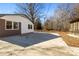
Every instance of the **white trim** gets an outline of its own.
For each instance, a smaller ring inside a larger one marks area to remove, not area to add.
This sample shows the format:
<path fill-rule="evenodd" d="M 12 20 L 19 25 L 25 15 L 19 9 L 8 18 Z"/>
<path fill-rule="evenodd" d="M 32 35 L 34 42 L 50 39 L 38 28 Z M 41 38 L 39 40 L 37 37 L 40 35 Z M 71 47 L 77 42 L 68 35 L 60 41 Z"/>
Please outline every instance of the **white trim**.
<path fill-rule="evenodd" d="M 28 24 L 28 30 L 31 30 L 33 28 L 32 24 Z"/>
<path fill-rule="evenodd" d="M 18 28 L 16 29 L 12 28 L 15 30 L 19 30 L 19 22 L 15 22 L 18 24 Z M 13 24 L 15 23 L 13 22 L 12 22 Z M 14 28 L 14 25 L 13 26 Z"/>
<path fill-rule="evenodd" d="M 78 23 L 78 31 L 79 29 L 79 21 Z"/>
<path fill-rule="evenodd" d="M 20 26 L 21 26 L 21 34 L 32 32 L 34 32 L 34 24 L 28 19 L 24 17 L 22 17 L 19 15 L 6 15 L 0 18 L 2 19 L 6 19 L 4 20 L 9 21 L 18 22 Z M 32 24 L 32 29 L 28 29 L 28 24 Z M 5 30 L 10 30 L 8 29 L 4 28 L 4 30 L 7 29 Z M 13 29 L 9 29 L 11 30 Z M 20 24 L 21 24 L 22 25 L 20 25 Z M 16 29 L 17 29 L 17 28 L 16 27 Z"/>
<path fill-rule="evenodd" d="M 18 24 L 18 28 L 16 29 L 14 29 L 14 24 L 13 23 L 16 21 L 10 21 L 12 22 L 12 29 L 7 29 L 6 27 L 7 21 L 5 19 L 5 30 L 19 30 L 19 22 L 17 22 Z"/>

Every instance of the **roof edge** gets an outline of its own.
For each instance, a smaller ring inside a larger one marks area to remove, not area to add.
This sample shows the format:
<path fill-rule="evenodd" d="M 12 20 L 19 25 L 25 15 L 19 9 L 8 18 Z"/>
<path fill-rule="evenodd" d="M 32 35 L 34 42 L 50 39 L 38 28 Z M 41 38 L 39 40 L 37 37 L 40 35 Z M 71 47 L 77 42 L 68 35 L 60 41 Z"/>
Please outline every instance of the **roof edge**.
<path fill-rule="evenodd" d="M 23 17 L 25 17 L 29 20 L 26 16 L 25 14 L 0 14 L 0 17 L 2 17 L 6 15 L 19 15 Z M 34 24 L 31 20 L 30 21 Z"/>
<path fill-rule="evenodd" d="M 79 22 L 79 18 L 75 18 L 77 19 L 70 21 L 70 23 Z"/>

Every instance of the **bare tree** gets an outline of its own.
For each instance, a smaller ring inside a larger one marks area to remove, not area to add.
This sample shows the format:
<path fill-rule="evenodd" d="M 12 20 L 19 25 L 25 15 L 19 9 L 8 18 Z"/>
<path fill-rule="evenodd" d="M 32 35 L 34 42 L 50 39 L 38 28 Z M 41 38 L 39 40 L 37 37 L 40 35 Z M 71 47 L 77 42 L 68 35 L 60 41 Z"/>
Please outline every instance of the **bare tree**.
<path fill-rule="evenodd" d="M 41 4 L 33 3 L 27 3 L 25 4 L 16 4 L 19 6 L 19 10 L 18 8 L 19 13 L 27 15 L 25 16 L 34 23 L 34 21 L 38 18 L 43 16 L 42 13 L 42 8 Z"/>
<path fill-rule="evenodd" d="M 36 30 L 42 30 L 42 26 L 40 18 L 39 20 L 36 20 L 35 22 L 35 26 Z"/>
<path fill-rule="evenodd" d="M 27 18 L 33 22 L 35 26 L 35 22 L 41 18 L 42 16 L 43 18 L 43 14 L 44 15 L 42 11 L 43 9 L 43 4 L 31 3 L 25 3 L 27 4 L 23 3 L 25 4 L 17 4 L 18 8 L 19 7 L 18 11 L 20 11 L 17 13 L 24 14 L 25 14 Z"/>
<path fill-rule="evenodd" d="M 73 6 L 73 8 L 71 12 L 71 17 L 73 21 L 75 18 L 79 18 L 79 4 L 78 3 L 74 3 Z"/>
<path fill-rule="evenodd" d="M 70 13 L 71 13 L 71 4 L 59 4 L 59 5 L 56 11 L 55 11 L 54 16 L 50 17 L 49 19 L 50 21 L 48 22 L 48 27 L 51 27 L 52 29 L 54 29 L 54 30 L 59 30 L 59 31 L 68 31 L 69 30 L 69 20 L 70 20 Z M 51 24 L 49 25 L 49 24 Z M 51 23 L 50 23 L 51 22 Z M 52 25 L 52 26 L 51 26 Z"/>
<path fill-rule="evenodd" d="M 60 5 L 59 6 L 59 7 L 57 11 L 58 13 L 56 14 L 60 17 L 58 17 L 59 23 L 58 21 L 59 27 L 58 25 L 59 29 L 60 30 L 68 31 L 69 29 L 69 22 L 71 19 L 70 20 L 71 16 L 70 17 L 72 9 L 72 4 L 62 4 Z"/>

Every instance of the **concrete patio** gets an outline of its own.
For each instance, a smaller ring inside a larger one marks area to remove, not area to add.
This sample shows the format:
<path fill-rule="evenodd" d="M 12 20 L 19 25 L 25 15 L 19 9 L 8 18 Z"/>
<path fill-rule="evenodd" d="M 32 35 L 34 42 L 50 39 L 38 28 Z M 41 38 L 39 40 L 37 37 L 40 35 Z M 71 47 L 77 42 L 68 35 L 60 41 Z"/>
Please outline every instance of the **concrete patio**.
<path fill-rule="evenodd" d="M 10 43 L 24 47 L 30 46 L 36 44 L 40 43 L 54 39 L 60 37 L 60 36 L 52 34 L 46 33 L 40 33 L 34 32 L 36 33 L 30 33 L 23 35 L 19 36 L 21 35 L 7 37 L 3 38 L 0 39 L 2 40 Z"/>
<path fill-rule="evenodd" d="M 33 55 L 37 56 L 41 55 L 42 56 L 44 55 L 47 56 L 45 55 L 49 56 L 56 55 L 54 56 L 61 55 L 66 55 L 64 56 L 69 55 L 79 55 L 79 48 L 69 47 L 63 40 L 59 34 L 55 33 L 40 33 L 34 32 L 36 33 L 31 33 L 27 35 L 19 36 L 14 36 L 2 38 L 0 38 L 0 55 L 21 55 L 21 56 L 25 55 L 28 56 L 26 55 L 35 56 Z"/>

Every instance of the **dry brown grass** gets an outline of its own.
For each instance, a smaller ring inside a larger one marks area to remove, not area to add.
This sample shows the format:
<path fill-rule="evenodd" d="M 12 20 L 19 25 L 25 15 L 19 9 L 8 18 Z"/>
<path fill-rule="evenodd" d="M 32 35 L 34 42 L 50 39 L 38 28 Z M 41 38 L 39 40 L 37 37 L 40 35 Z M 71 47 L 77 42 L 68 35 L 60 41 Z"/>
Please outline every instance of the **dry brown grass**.
<path fill-rule="evenodd" d="M 79 47 L 79 39 L 77 38 L 71 37 L 67 35 L 69 33 L 67 32 L 59 32 L 59 33 L 62 37 L 65 42 L 70 46 L 72 46 Z"/>
<path fill-rule="evenodd" d="M 72 46 L 79 47 L 79 39 L 77 38 L 76 38 L 66 35 L 70 32 L 65 32 L 59 31 L 61 32 L 52 30 L 48 31 L 46 30 L 42 32 L 47 32 L 51 33 L 52 32 L 59 33 L 63 39 L 67 44 L 67 45 Z"/>

